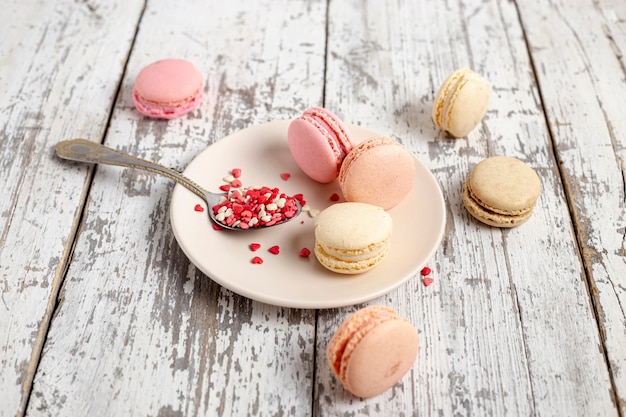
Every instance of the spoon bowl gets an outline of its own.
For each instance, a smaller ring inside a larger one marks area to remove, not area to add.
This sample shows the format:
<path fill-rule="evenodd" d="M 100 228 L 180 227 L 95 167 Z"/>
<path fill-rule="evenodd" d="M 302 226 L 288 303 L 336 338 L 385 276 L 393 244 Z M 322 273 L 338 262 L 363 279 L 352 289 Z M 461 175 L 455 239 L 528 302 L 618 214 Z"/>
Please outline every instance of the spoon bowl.
<path fill-rule="evenodd" d="M 247 215 L 243 218 L 234 218 L 227 223 L 225 219 L 232 215 L 228 210 L 230 206 L 235 205 L 247 194 L 259 195 L 260 189 L 244 189 L 237 193 L 215 193 L 204 189 L 195 182 L 174 169 L 149 161 L 145 160 L 85 139 L 73 139 L 59 142 L 55 146 L 56 155 L 63 159 L 81 162 L 105 164 L 139 169 L 163 175 L 177 182 L 201 198 L 207 205 L 208 214 L 211 220 L 222 229 L 238 231 L 260 229 L 283 224 L 297 217 L 302 211 L 302 203 L 295 198 L 281 195 L 277 196 L 278 204 L 273 201 L 269 203 L 276 205 L 276 210 L 266 210 L 264 204 L 253 212 L 249 221 Z M 219 206 L 225 207 L 219 214 L 213 208 Z M 231 213 L 237 217 L 239 213 Z M 267 218 L 269 212 L 271 218 Z"/>

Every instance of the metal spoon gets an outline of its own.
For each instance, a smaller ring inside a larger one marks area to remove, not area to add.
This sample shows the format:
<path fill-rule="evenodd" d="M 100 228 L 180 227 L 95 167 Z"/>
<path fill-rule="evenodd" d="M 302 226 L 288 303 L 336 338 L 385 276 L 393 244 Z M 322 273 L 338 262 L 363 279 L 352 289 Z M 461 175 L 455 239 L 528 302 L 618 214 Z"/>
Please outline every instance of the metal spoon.
<path fill-rule="evenodd" d="M 297 211 L 294 216 L 269 226 L 263 225 L 253 228 L 245 229 L 238 226 L 229 226 L 217 220 L 212 208 L 219 204 L 221 197 L 226 196 L 226 193 L 215 193 L 207 191 L 193 181 L 174 169 L 130 155 L 94 142 L 83 139 L 75 139 L 59 142 L 55 147 L 57 156 L 64 159 L 82 162 L 106 164 L 140 169 L 164 175 L 169 178 L 174 180 L 201 198 L 206 202 L 208 214 L 212 221 L 224 229 L 231 230 L 251 230 L 270 227 L 283 224 L 299 215 L 302 209 L 300 202 L 295 200 Z"/>

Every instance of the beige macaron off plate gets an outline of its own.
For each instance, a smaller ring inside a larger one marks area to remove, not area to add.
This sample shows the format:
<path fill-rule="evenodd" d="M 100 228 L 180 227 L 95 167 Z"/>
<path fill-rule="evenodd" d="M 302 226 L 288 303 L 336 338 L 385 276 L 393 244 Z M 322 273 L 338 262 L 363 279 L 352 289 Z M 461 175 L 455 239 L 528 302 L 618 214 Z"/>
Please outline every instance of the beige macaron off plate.
<path fill-rule="evenodd" d="M 475 166 L 468 176 L 462 190 L 462 196 L 463 204 L 471 215 L 478 220 L 491 226 L 508 228 L 520 225 L 530 218 L 540 193 L 541 187 L 540 179 L 536 173 L 529 165 L 518 159 L 506 156 L 495 156 L 483 160 Z"/>
<path fill-rule="evenodd" d="M 432 111 L 432 119 L 438 127 L 446 131 L 452 136 L 458 138 L 467 136 L 485 116 L 488 106 L 490 95 L 490 89 L 489 82 L 481 76 L 468 68 L 460 68 L 449 75 L 440 87 L 436 95 Z"/>

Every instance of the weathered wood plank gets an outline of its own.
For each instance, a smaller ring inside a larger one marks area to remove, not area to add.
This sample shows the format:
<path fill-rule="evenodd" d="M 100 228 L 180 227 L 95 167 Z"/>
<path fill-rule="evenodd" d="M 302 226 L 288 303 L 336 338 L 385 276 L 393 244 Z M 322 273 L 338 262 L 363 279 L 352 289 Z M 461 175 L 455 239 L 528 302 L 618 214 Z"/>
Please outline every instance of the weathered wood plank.
<path fill-rule="evenodd" d="M 28 415 L 123 415 L 128 416 L 187 415 L 301 415 L 311 407 L 315 329 L 315 311 L 278 308 L 247 300 L 216 285 L 192 266 L 177 245 L 169 223 L 169 203 L 174 184 L 160 177 L 111 167 L 97 168 L 84 220 L 58 310 L 50 332 L 37 376 Z M 187 2 L 151 1 L 147 4 L 105 144 L 181 169 L 210 143 L 237 129 L 270 120 L 290 118 L 310 105 L 322 103 L 326 6 L 322 1 L 208 2 L 199 0 Z M 184 57 L 195 63 L 205 75 L 205 99 L 199 109 L 186 117 L 166 122 L 142 118 L 132 107 L 131 92 L 133 80 L 140 68 L 156 59 L 172 56 Z"/>
<path fill-rule="evenodd" d="M 515 4 L 510 2 L 488 1 L 449 2 L 435 7 L 433 3 L 415 2 L 396 8 L 388 2 L 331 2 L 329 29 L 326 105 L 354 121 L 395 136 L 426 162 L 441 183 L 448 205 L 448 224 L 442 247 L 433 260 L 433 268 L 438 278 L 436 285 L 424 289 L 418 278 L 378 302 L 395 306 L 417 325 L 423 341 L 418 364 L 404 385 L 375 399 L 360 402 L 341 391 L 322 361 L 318 358 L 317 404 L 324 404 L 319 415 L 391 415 L 617 415 L 611 392 L 611 383 L 593 313 L 561 183 Z M 500 230 L 479 225 L 464 211 L 459 193 L 467 172 L 481 159 L 500 153 L 520 158 L 535 168 L 542 178 L 543 192 L 532 220 L 515 230 Z M 434 128 L 430 115 L 434 93 L 447 74 L 461 66 L 471 66 L 492 82 L 493 91 L 490 109 L 482 127 L 463 140 L 447 139 Z M 321 357 L 325 343 L 340 320 L 332 313 L 321 315 L 318 353 Z M 557 49 L 548 52 L 564 59 Z M 341 318 L 353 309 L 340 310 Z"/>
<path fill-rule="evenodd" d="M 626 94 L 626 3 L 617 1 L 555 1 L 527 4 L 519 8 L 530 45 L 530 52 L 534 60 L 551 133 L 553 137 L 572 210 L 601 333 L 615 386 L 617 399 L 622 415 L 626 415 L 626 182 L 626 119 L 624 115 L 624 98 Z"/>
<path fill-rule="evenodd" d="M 139 1 L 108 1 L 101 4 L 66 1 L 4 1 L 0 15 L 0 154 L 0 281 L 0 416 L 21 415 L 27 401 L 32 381 L 67 263 L 80 213 L 86 197 L 86 181 L 88 170 L 60 164 L 52 155 L 52 144 L 71 133 L 100 140 L 104 132 L 142 5 Z"/>

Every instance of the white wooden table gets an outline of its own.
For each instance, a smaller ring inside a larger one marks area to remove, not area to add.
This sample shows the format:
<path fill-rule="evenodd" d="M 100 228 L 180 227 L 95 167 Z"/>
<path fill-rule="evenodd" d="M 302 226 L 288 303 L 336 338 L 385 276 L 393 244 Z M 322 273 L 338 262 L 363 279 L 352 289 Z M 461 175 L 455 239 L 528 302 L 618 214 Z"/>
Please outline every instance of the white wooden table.
<path fill-rule="evenodd" d="M 0 13 L 0 394 L 0 416 L 194 416 L 199 415 L 306 416 L 626 416 L 626 2 L 619 0 L 292 1 L 4 0 Z M 214 283 L 187 260 L 174 237 L 168 215 L 173 182 L 137 171 L 67 163 L 55 157 L 53 147 L 59 140 L 82 137 L 181 169 L 210 144 L 242 128 L 274 120 L 292 118 L 311 105 L 324 105 L 350 122 L 396 137 L 427 165 L 439 182 L 446 200 L 447 220 L 443 242 L 430 262 L 435 282 L 426 288 L 418 277 L 371 303 L 390 305 L 414 322 L 422 342 L 416 365 L 400 384 L 380 396 L 363 401 L 348 394 L 333 377 L 325 361 L 325 345 L 340 322 L 361 305 L 319 310 L 276 307 L 244 298 Z M 463 209 L 459 192 L 467 172 L 484 157 L 502 154 L 519 157 L 539 173 L 543 189 L 533 218 L 521 227 L 506 231 L 478 224 Z M 131 91 L 135 75 L 144 65 L 164 57 L 183 57 L 195 63 L 204 74 L 206 95 L 201 107 L 188 116 L 165 123 L 141 117 L 132 106 Z M 485 121 L 465 139 L 451 140 L 435 128 L 429 114 L 436 89 L 450 71 L 468 65 L 491 81 L 493 95 Z"/>

